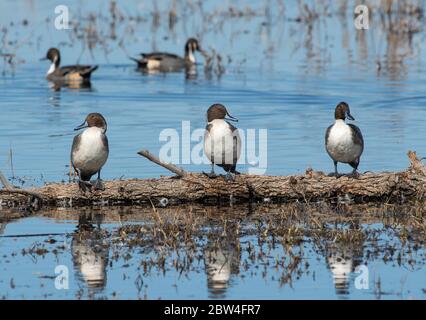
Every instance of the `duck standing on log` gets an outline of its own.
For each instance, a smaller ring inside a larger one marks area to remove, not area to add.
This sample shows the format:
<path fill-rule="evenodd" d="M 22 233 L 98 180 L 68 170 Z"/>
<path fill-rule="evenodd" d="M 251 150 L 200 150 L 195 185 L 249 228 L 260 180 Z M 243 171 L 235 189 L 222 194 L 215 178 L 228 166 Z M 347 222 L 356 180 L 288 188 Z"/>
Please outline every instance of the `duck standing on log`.
<path fill-rule="evenodd" d="M 336 106 L 335 113 L 335 123 L 326 129 L 325 142 L 326 150 L 334 162 L 335 174 L 336 178 L 338 177 L 337 162 L 348 163 L 353 169 L 352 175 L 356 176 L 361 155 L 364 149 L 364 140 L 360 129 L 356 125 L 346 123 L 345 119 L 355 120 L 350 112 L 349 105 L 345 102 L 341 102 Z"/>
<path fill-rule="evenodd" d="M 226 176 L 228 180 L 234 180 L 234 175 L 239 173 L 236 169 L 236 165 L 240 156 L 241 150 L 241 139 L 237 129 L 227 121 L 239 121 L 229 114 L 225 106 L 221 104 L 214 104 L 207 110 L 207 125 L 204 138 L 204 151 L 207 157 L 211 161 L 212 169 L 210 174 L 205 174 L 211 178 L 215 178 L 214 165 L 220 166 L 227 172 Z"/>
<path fill-rule="evenodd" d="M 107 125 L 105 118 L 99 113 L 90 113 L 82 124 L 73 130 L 78 130 L 86 128 L 83 132 L 74 137 L 71 153 L 71 163 L 79 177 L 79 188 L 83 191 L 91 190 L 92 186 L 94 186 L 95 190 L 104 190 L 104 187 L 101 181 L 100 176 L 101 169 L 107 160 L 109 152 L 108 140 L 106 135 Z M 90 183 L 90 178 L 97 173 L 98 175 L 97 179 L 94 185 Z"/>

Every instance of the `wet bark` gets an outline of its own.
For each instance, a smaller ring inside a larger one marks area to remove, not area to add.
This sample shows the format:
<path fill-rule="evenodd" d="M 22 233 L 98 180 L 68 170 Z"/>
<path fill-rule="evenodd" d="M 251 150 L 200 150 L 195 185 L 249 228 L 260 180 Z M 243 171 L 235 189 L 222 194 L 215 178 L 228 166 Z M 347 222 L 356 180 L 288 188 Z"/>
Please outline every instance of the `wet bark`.
<path fill-rule="evenodd" d="M 38 209 L 42 206 L 55 207 L 68 207 L 90 205 L 121 205 L 144 204 L 152 206 L 164 206 L 183 203 L 207 203 L 211 204 L 235 202 L 240 203 L 253 201 L 258 202 L 280 202 L 289 203 L 294 202 L 313 203 L 317 202 L 338 203 L 366 203 L 373 202 L 401 204 L 425 200 L 426 174 L 426 168 L 418 158 L 415 153 L 410 151 L 408 155 L 411 164 L 408 169 L 400 172 L 364 173 L 357 177 L 343 176 L 337 179 L 320 172 L 309 169 L 304 175 L 286 176 L 261 176 L 242 174 L 236 176 L 235 181 L 227 181 L 223 176 L 213 179 L 199 173 L 189 173 L 182 171 L 181 176 L 171 177 L 163 177 L 156 179 L 139 179 L 104 181 L 105 191 L 81 192 L 76 183 L 63 184 L 59 183 L 52 183 L 41 187 L 26 190 L 5 188 L 0 190 L 0 202 L 2 206 L 30 208 Z"/>

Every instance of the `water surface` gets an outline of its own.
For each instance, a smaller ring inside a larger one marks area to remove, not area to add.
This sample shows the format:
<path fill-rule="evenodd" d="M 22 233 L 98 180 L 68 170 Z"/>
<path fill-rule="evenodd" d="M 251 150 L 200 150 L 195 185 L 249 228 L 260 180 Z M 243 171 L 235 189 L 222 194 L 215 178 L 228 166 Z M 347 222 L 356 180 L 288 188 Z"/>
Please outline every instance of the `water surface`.
<path fill-rule="evenodd" d="M 91 52 L 84 37 L 80 39 L 70 30 L 56 30 L 53 26 L 55 1 L 4 1 L 0 11 L 11 41 L 32 33 L 33 39 L 15 48 L 11 45 L 2 50 L 16 51 L 18 63 L 13 71 L 5 65 L 5 74 L 0 80 L 2 126 L 0 130 L 0 162 L 4 171 L 9 177 L 16 176 L 38 184 L 47 181 L 67 180 L 70 147 L 75 128 L 89 112 L 101 112 L 107 118 L 111 155 L 102 173 L 105 178 L 155 177 L 169 173 L 137 156 L 136 152 L 143 148 L 157 154 L 165 142 L 159 141 L 160 133 L 168 127 L 182 132 L 182 121 L 190 121 L 191 130 L 205 127 L 205 112 L 212 103 L 219 102 L 225 104 L 233 115 L 241 119 L 237 126 L 242 129 L 267 129 L 267 175 L 301 174 L 309 167 L 328 172 L 333 170 L 332 162 L 324 150 L 324 132 L 333 121 L 334 108 L 339 101 L 347 101 L 364 135 L 365 148 L 360 167 L 361 171 L 401 170 L 407 167 L 406 151 L 415 150 L 421 155 L 426 153 L 424 124 L 426 96 L 424 92 L 425 79 L 423 32 L 414 34 L 412 41 L 402 38 L 396 43 L 383 39 L 387 33 L 375 19 L 370 29 L 362 32 L 352 28 L 351 4 L 343 17 L 338 14 L 338 7 L 325 8 L 312 2 L 318 11 L 327 10 L 334 14 L 319 17 L 309 30 L 309 24 L 295 22 L 296 18 L 304 15 L 296 6 L 287 6 L 284 14 L 279 14 L 276 5 L 269 2 L 254 2 L 248 5 L 237 1 L 219 5 L 212 1 L 205 3 L 203 9 L 179 4 L 176 10 L 182 16 L 171 30 L 165 19 L 158 26 L 151 20 L 152 5 L 135 2 L 120 2 L 119 8 L 124 18 L 116 24 L 117 41 L 110 38 L 109 1 L 67 2 L 72 20 L 96 29 L 97 38 L 105 37 L 104 42 L 95 41 Z M 222 57 L 225 73 L 219 76 L 214 72 L 206 75 L 202 66 L 203 58 L 199 56 L 198 76 L 188 80 L 183 73 L 145 75 L 135 70 L 135 65 L 128 57 L 143 51 L 158 49 L 181 53 L 187 37 L 199 35 L 203 46 L 208 50 L 215 49 Z M 91 90 L 64 89 L 53 92 L 44 78 L 49 63 L 39 60 L 50 46 L 60 46 L 64 65 L 77 62 L 99 64 L 99 69 L 93 74 Z M 255 15 L 231 17 L 229 8 L 254 11 Z M 157 13 L 164 19 L 170 10 L 169 3 L 160 2 Z M 184 168 L 193 171 L 208 170 L 208 165 L 183 164 Z M 13 25 L 9 25 L 7 11 L 19 13 Z M 97 17 L 93 26 L 86 18 L 91 14 Z M 377 60 L 381 61 L 382 69 L 377 71 Z M 247 166 L 241 165 L 240 171 L 247 172 Z M 29 20 L 27 25 L 19 24 L 24 19 Z M 346 166 L 340 166 L 343 172 L 349 171 Z M 140 15 L 141 23 L 133 21 Z"/>
<path fill-rule="evenodd" d="M 1 224 L 0 248 L 1 266 L 0 292 L 4 299 L 190 299 L 426 299 L 424 232 L 412 225 L 415 210 L 401 215 L 383 208 L 367 212 L 354 209 L 345 214 L 339 209 L 315 207 L 299 211 L 296 206 L 263 206 L 251 207 L 243 206 L 225 208 L 190 206 L 166 209 L 127 208 L 93 209 L 93 208 L 49 210 L 41 214 Z M 68 289 L 61 289 L 54 284 L 66 274 Z"/>

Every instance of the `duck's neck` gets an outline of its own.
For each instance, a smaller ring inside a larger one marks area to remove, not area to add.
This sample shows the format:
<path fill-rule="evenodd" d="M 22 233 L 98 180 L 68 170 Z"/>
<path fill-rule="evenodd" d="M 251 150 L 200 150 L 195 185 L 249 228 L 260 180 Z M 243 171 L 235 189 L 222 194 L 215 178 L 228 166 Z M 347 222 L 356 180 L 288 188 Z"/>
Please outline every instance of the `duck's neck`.
<path fill-rule="evenodd" d="M 186 49 L 185 56 L 186 60 L 192 63 L 195 63 L 196 61 L 194 53 L 192 50 L 193 49 Z"/>
<path fill-rule="evenodd" d="M 335 119 L 335 124 L 338 125 L 346 125 L 345 120 L 343 119 Z"/>
<path fill-rule="evenodd" d="M 53 73 L 56 69 L 56 64 L 53 62 L 52 62 L 47 72 L 47 75 L 49 75 Z"/>
<path fill-rule="evenodd" d="M 47 72 L 47 75 L 50 75 L 51 74 L 59 67 L 60 59 L 59 57 L 55 57 L 50 66 Z"/>
<path fill-rule="evenodd" d="M 218 125 L 221 124 L 226 123 L 225 119 L 214 119 L 210 121 L 208 121 L 208 124 L 214 125 L 214 124 Z"/>

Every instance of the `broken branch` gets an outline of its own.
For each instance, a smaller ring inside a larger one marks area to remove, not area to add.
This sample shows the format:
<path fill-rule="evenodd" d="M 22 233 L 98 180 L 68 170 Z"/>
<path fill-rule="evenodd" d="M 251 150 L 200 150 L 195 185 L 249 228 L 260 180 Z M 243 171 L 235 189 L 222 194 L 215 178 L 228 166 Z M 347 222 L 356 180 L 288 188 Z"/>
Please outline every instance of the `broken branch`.
<path fill-rule="evenodd" d="M 138 152 L 138 154 L 159 165 L 163 167 L 181 177 L 188 175 L 186 171 L 172 164 L 163 162 L 157 157 L 153 155 L 147 150 L 142 150 Z"/>

